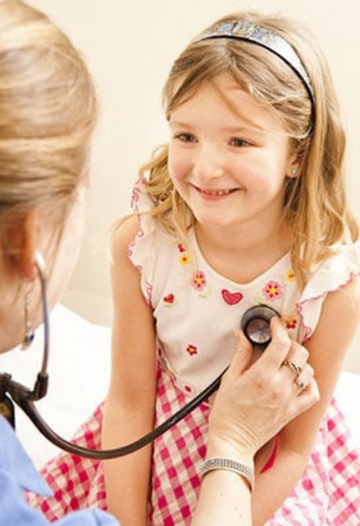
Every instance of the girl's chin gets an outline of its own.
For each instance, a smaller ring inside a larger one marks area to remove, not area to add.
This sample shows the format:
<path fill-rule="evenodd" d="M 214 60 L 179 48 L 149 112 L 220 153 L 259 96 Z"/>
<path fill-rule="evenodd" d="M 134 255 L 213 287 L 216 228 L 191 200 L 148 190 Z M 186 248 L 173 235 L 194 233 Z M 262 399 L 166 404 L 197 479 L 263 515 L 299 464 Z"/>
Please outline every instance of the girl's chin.
<path fill-rule="evenodd" d="M 197 222 L 198 223 L 205 228 L 227 228 L 234 225 L 234 221 L 229 219 L 231 218 L 225 218 L 223 214 L 221 217 L 214 217 L 204 216 L 203 214 L 194 215 Z"/>

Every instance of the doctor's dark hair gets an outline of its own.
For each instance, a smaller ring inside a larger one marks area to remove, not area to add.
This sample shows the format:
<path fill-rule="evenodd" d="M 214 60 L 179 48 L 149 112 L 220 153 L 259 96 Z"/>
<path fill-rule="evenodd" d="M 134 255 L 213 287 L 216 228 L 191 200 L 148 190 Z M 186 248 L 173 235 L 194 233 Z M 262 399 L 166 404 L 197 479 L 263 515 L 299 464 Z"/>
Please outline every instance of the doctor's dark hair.
<path fill-rule="evenodd" d="M 287 63 L 259 45 L 234 38 L 216 38 L 191 42 L 174 63 L 163 90 L 163 106 L 168 119 L 172 111 L 190 98 L 204 83 L 210 83 L 219 90 L 215 80 L 221 75 L 227 75 L 234 79 L 238 86 L 265 107 L 276 112 L 288 137 L 291 151 L 299 163 L 300 169 L 297 178 L 287 178 L 284 207 L 284 219 L 293 226 L 294 240 L 291 256 L 294 270 L 303 286 L 307 273 L 315 263 L 330 255 L 333 244 L 358 239 L 358 226 L 349 209 L 346 200 L 343 162 L 345 147 L 345 133 L 341 122 L 339 106 L 333 83 L 326 60 L 314 36 L 297 22 L 282 16 L 267 16 L 255 13 L 235 13 L 216 21 L 213 25 L 235 20 L 249 22 L 277 32 L 294 48 L 305 67 L 314 93 L 315 107 L 313 116 L 310 99 L 304 85 Z M 168 146 L 163 146 L 156 151 L 151 161 L 141 169 L 140 176 L 148 179 L 147 191 L 156 205 L 151 213 L 169 230 L 183 240 L 187 230 L 194 224 L 193 214 L 174 188 L 167 168 Z"/>
<path fill-rule="evenodd" d="M 65 34 L 45 15 L 20 0 L 0 0 L 0 223 L 42 206 L 55 215 L 59 225 L 64 221 L 77 195 L 79 184 L 86 181 L 89 142 L 96 121 L 97 103 L 93 82 L 83 59 Z"/>

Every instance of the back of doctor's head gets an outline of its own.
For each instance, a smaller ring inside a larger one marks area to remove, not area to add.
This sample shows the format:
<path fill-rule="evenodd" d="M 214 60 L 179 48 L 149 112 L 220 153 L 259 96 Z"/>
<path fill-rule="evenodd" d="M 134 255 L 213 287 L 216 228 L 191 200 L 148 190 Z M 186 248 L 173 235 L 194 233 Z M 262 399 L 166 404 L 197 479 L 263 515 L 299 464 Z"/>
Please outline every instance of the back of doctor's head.
<path fill-rule="evenodd" d="M 47 16 L 20 0 L 0 0 L 0 226 L 19 214 L 43 207 L 54 215 L 58 225 L 63 223 L 76 197 L 79 186 L 86 178 L 89 144 L 96 116 L 96 99 L 93 83 L 83 59 L 67 37 Z"/>
<path fill-rule="evenodd" d="M 187 100 L 205 83 L 212 83 L 216 88 L 216 79 L 221 75 L 227 75 L 233 78 L 240 88 L 248 93 L 264 106 L 276 112 L 290 141 L 292 151 L 301 163 L 297 178 L 288 178 L 284 208 L 284 217 L 290 220 L 294 227 L 295 239 L 292 256 L 296 266 L 300 268 L 300 254 L 302 254 L 301 268 L 309 268 L 317 257 L 323 257 L 333 243 L 357 237 L 357 226 L 346 205 L 343 168 L 345 136 L 340 116 L 339 105 L 327 62 L 314 35 L 297 21 L 281 15 L 267 15 L 246 12 L 231 14 L 215 22 L 206 31 L 230 21 L 250 24 L 275 31 L 292 46 L 305 68 L 313 94 L 314 105 L 303 82 L 286 62 L 261 45 L 235 38 L 202 38 L 203 33 L 192 41 L 174 62 L 163 91 L 163 104 L 168 119 L 173 110 Z M 160 210 L 166 209 L 163 196 L 172 194 L 172 208 L 179 211 L 179 217 L 175 218 L 175 224 L 187 226 L 191 223 L 191 211 L 187 210 L 186 221 L 182 220 L 186 207 L 179 196 L 175 195 L 166 167 L 166 150 L 161 152 L 157 160 L 144 167 L 150 170 L 154 185 L 160 188 Z M 169 210 L 164 211 L 168 223 Z"/>

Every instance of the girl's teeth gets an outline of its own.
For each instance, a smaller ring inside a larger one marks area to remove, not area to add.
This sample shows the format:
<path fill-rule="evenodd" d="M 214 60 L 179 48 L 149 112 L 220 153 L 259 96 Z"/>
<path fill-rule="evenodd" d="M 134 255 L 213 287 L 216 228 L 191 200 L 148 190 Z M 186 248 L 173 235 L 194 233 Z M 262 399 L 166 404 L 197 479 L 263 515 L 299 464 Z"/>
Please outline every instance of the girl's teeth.
<path fill-rule="evenodd" d="M 230 190 L 216 190 L 218 191 L 212 190 L 214 191 L 206 190 L 202 190 L 204 194 L 215 196 L 220 196 L 229 194 L 232 191 Z"/>

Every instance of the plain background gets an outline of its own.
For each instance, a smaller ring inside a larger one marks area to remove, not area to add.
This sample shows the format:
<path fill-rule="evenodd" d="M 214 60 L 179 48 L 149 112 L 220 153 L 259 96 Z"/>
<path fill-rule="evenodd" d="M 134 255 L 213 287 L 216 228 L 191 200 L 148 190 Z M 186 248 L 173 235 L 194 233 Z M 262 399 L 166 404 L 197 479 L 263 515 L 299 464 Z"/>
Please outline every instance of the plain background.
<path fill-rule="evenodd" d="M 360 48 L 360 3 L 356 0 L 301 0 L 183 0 L 179 2 L 168 0 L 139 1 L 108 0 L 31 0 L 33 5 L 43 10 L 69 34 L 76 46 L 82 50 L 95 79 L 101 102 L 101 111 L 94 144 L 92 163 L 92 182 L 90 190 L 86 231 L 78 265 L 69 287 L 63 297 L 63 303 L 92 322 L 109 325 L 111 320 L 108 243 L 109 228 L 115 220 L 128 212 L 131 190 L 139 168 L 149 157 L 154 147 L 166 141 L 167 129 L 161 108 L 161 90 L 173 60 L 199 30 L 219 17 L 231 12 L 248 9 L 269 13 L 278 12 L 290 15 L 305 23 L 317 36 L 328 58 L 338 92 L 348 135 L 348 156 L 347 171 L 349 194 L 355 213 L 360 216 L 360 159 L 359 155 L 360 133 L 360 61 L 357 52 Z M 359 333 L 345 361 L 345 369 L 360 373 L 360 336 Z"/>

